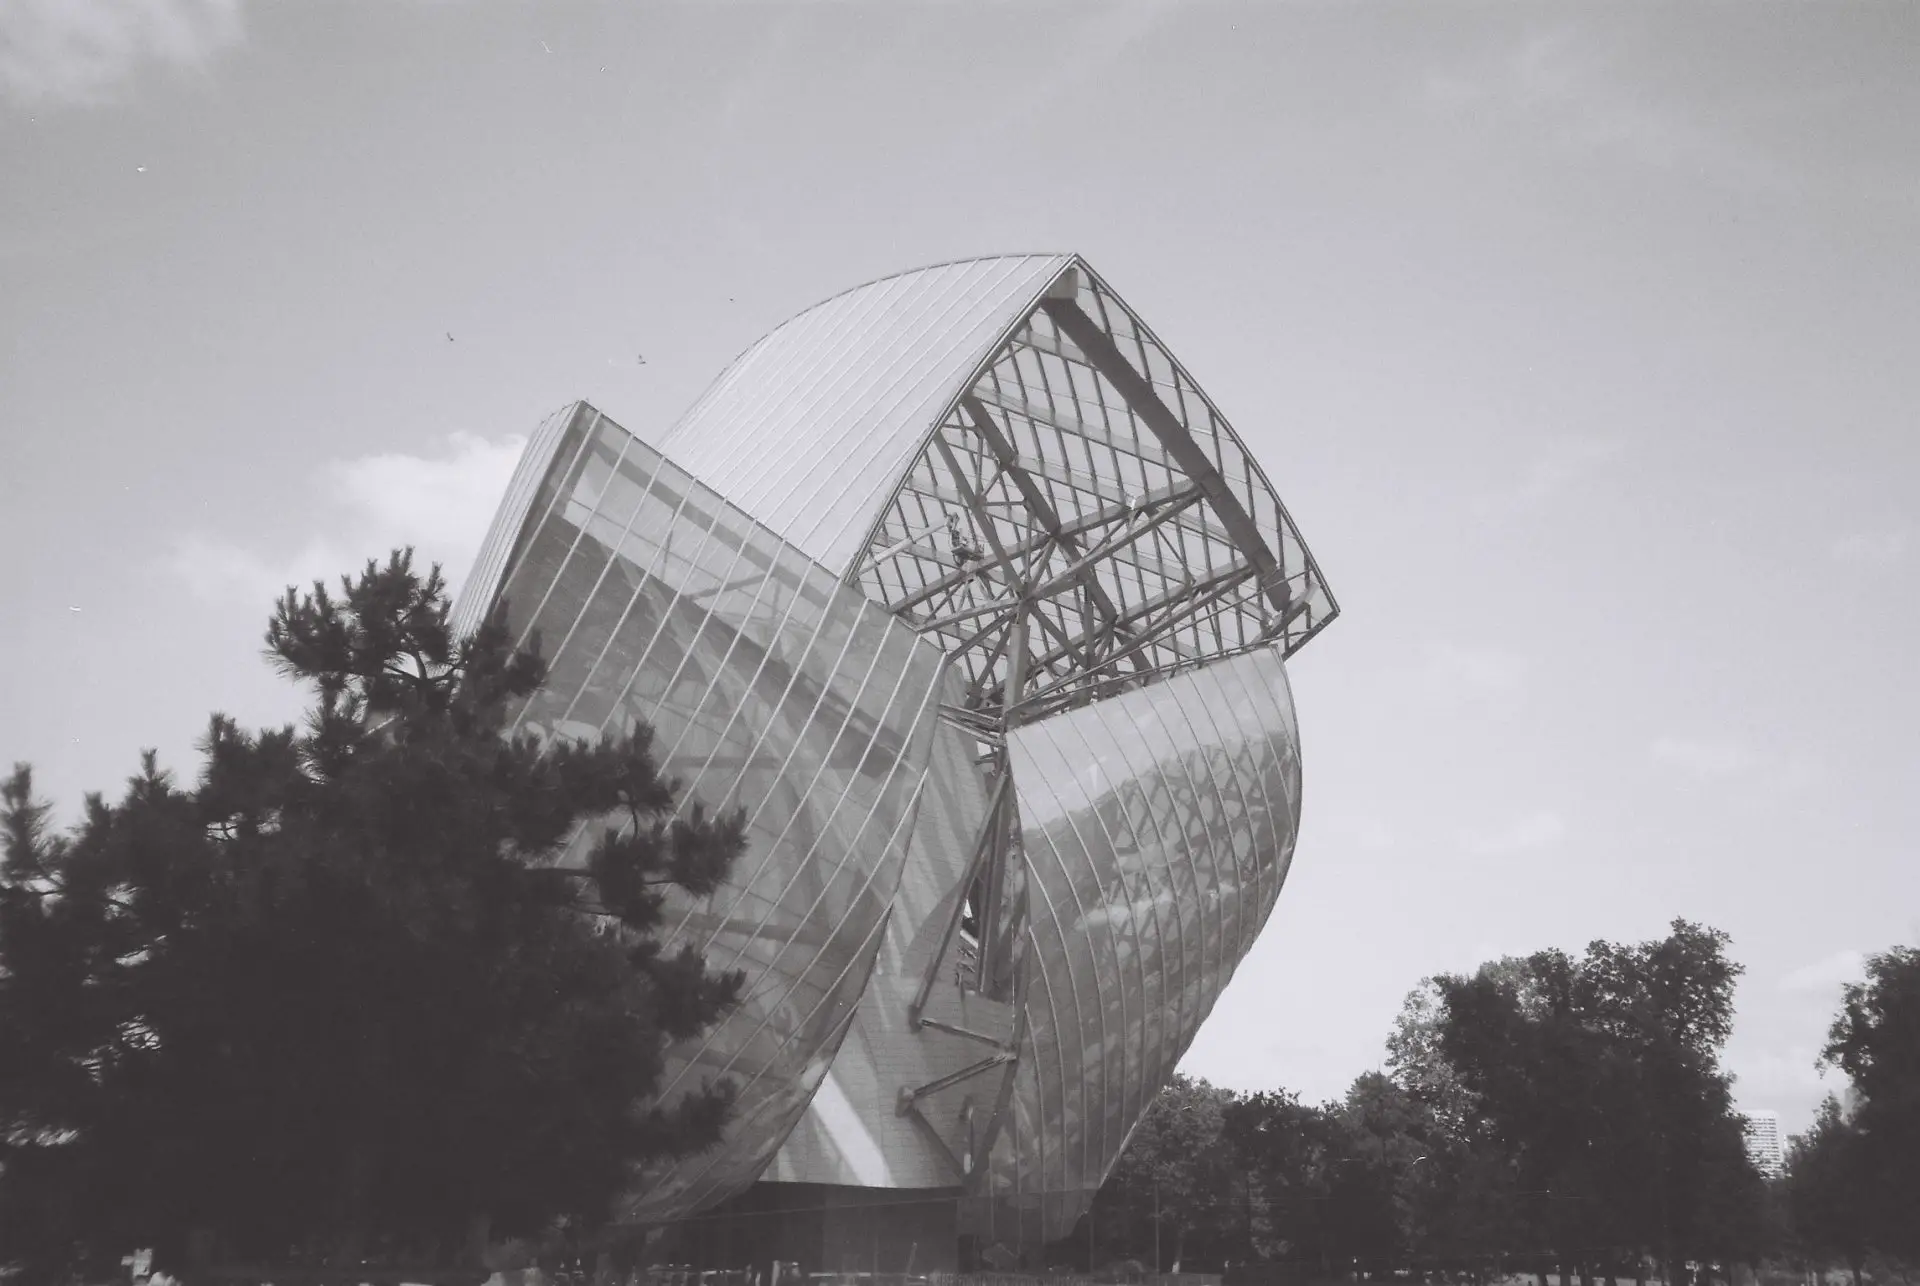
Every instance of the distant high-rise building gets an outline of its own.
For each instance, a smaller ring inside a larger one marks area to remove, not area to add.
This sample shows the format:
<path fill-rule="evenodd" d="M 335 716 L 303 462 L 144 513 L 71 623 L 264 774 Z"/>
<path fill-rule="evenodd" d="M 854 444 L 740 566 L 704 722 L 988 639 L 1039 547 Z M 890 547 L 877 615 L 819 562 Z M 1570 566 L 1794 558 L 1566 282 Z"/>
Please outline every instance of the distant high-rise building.
<path fill-rule="evenodd" d="M 1745 1139 L 1749 1157 L 1760 1172 L 1770 1178 L 1780 1176 L 1785 1165 L 1778 1114 L 1771 1111 L 1754 1111 L 1745 1113 Z"/>

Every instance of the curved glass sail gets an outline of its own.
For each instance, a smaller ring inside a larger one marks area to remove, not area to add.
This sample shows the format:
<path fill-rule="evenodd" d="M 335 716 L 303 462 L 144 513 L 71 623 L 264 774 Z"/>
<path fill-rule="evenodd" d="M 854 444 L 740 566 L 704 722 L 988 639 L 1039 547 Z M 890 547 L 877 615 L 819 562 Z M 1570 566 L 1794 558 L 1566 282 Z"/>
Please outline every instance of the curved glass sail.
<path fill-rule="evenodd" d="M 869 976 L 894 899 L 935 730 L 943 664 L 940 654 L 886 612 L 584 404 L 533 443 L 547 455 L 529 502 L 495 527 L 487 551 L 507 550 L 492 586 L 479 580 L 458 615 L 469 626 L 499 600 L 520 640 L 538 640 L 550 667 L 547 681 L 509 726 L 546 737 L 597 737 L 647 723 L 663 774 L 681 782 L 680 807 L 746 808 L 749 850 L 722 887 L 705 900 L 681 896 L 669 905 L 666 948 L 697 945 L 714 968 L 748 973 L 744 1001 L 703 1036 L 670 1049 L 663 1099 L 711 1080 L 726 1079 L 738 1093 L 736 1110 L 722 1145 L 645 1178 L 626 1213 L 635 1220 L 671 1216 L 724 1197 L 756 1178 L 802 1113 L 831 1061 Z M 568 860 L 578 860 L 593 836 L 580 835 Z"/>
<path fill-rule="evenodd" d="M 1278 650 L 1264 648 L 1014 730 L 1009 741 L 1031 891 L 1025 1037 L 1013 1098 L 1014 1115 L 993 1154 L 989 1192 L 1040 1218 L 1039 1239 L 1063 1237 L 1086 1208 L 1152 1098 L 1167 1081 L 1265 922 L 1290 865 L 1299 821 L 1300 759 L 1293 705 Z"/>

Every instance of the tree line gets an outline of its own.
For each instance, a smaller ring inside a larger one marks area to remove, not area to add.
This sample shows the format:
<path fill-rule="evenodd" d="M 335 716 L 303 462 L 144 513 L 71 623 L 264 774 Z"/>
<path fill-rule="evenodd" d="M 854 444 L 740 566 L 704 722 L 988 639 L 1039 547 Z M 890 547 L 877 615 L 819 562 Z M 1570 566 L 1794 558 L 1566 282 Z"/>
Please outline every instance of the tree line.
<path fill-rule="evenodd" d="M 1806 1275 L 1833 1267 L 1909 1282 L 1920 1257 L 1920 952 L 1900 947 L 1870 960 L 1867 980 L 1846 989 L 1822 1059 L 1849 1078 L 1848 1105 L 1830 1098 L 1811 1130 L 1790 1142 L 1784 1173 L 1764 1175 L 1753 1162 L 1720 1055 L 1732 1026 L 1739 966 L 1729 958 L 1726 934 L 1679 920 L 1662 939 L 1632 944 L 1594 942 L 1578 957 L 1553 949 L 1427 980 L 1409 995 L 1387 1041 L 1385 1069 L 1360 1075 L 1341 1100 L 1313 1106 L 1282 1090 L 1241 1094 L 1179 1076 L 1151 1107 L 1062 1257 L 1093 1268 L 1128 1259 L 1163 1270 L 1228 1271 L 1247 1281 L 1443 1275 L 1476 1284 L 1526 1272 L 1590 1286 L 1595 1278 L 1731 1284 L 1737 1266 Z"/>

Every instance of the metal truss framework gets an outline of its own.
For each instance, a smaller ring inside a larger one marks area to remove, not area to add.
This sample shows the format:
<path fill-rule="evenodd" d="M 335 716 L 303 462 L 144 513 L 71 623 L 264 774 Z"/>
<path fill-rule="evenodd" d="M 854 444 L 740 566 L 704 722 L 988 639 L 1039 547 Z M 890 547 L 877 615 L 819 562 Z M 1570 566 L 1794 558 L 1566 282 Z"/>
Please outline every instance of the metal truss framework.
<path fill-rule="evenodd" d="M 1024 1031 L 997 1040 L 943 1023 L 927 1013 L 938 992 L 956 986 L 1025 1013 L 1027 896 L 1017 793 L 1012 789 L 1006 739 L 1012 729 L 1218 660 L 1273 645 L 1289 656 L 1335 617 L 1337 608 L 1292 521 L 1219 412 L 1134 315 L 1083 262 L 1066 268 L 953 402 L 873 526 L 847 579 L 940 647 L 964 678 L 965 702 L 942 707 L 942 717 L 974 738 L 993 802 L 975 845 L 967 897 L 957 904 L 909 1010 L 910 1024 L 977 1038 L 993 1047 L 980 1060 L 925 1085 L 900 1087 L 897 1107 L 941 1140 L 958 1176 L 977 1188 L 1007 1112 Z M 924 1116 L 928 1097 L 961 1081 L 998 1075 L 984 1126 L 969 1098 L 957 1124 Z"/>

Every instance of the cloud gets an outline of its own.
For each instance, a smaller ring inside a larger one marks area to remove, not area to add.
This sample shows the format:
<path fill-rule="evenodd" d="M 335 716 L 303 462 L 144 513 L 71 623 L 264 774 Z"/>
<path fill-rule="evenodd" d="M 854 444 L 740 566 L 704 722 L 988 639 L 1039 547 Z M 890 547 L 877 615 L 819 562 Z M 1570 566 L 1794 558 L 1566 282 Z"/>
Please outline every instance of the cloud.
<path fill-rule="evenodd" d="M 1543 134 L 1552 145 L 1566 150 L 1610 153 L 1647 167 L 1710 172 L 1745 187 L 1775 192 L 1789 186 L 1788 177 L 1775 161 L 1725 130 L 1709 124 L 1703 114 L 1660 99 L 1657 88 L 1620 73 L 1597 51 L 1594 42 L 1569 29 L 1540 33 L 1524 41 L 1497 65 L 1476 70 L 1438 69 L 1426 76 L 1424 88 L 1428 106 L 1445 113 L 1498 118 Z"/>
<path fill-rule="evenodd" d="M 1567 829 L 1564 821 L 1558 813 L 1550 810 L 1537 810 L 1516 818 L 1504 825 L 1491 830 L 1463 832 L 1460 837 L 1460 846 L 1470 853 L 1492 856 L 1509 855 L 1556 846 L 1565 836 Z"/>
<path fill-rule="evenodd" d="M 1419 684 L 1430 697 L 1450 701 L 1472 702 L 1514 695 L 1524 686 L 1529 666 L 1527 659 L 1519 654 L 1495 648 L 1471 646 L 1452 642 L 1438 642 L 1428 646 L 1418 673 Z"/>
<path fill-rule="evenodd" d="M 1780 982 L 1781 990 L 1790 994 L 1836 993 L 1844 984 L 1861 980 L 1865 973 L 1865 953 L 1855 949 L 1843 949 L 1792 971 Z"/>
<path fill-rule="evenodd" d="M 1620 448 L 1618 442 L 1574 437 L 1551 443 L 1529 464 L 1514 494 L 1514 500 L 1524 507 L 1538 508 L 1564 491 L 1568 485 L 1617 454 Z"/>
<path fill-rule="evenodd" d="M 1096 84 L 1133 49 L 1146 42 L 1158 27 L 1181 11 L 1177 0 L 1123 0 L 1117 3 L 1086 7 L 1084 21 L 1077 23 L 1063 47 L 1052 58 L 1045 75 L 1032 79 L 1030 91 L 1009 97 L 978 126 L 983 137 L 994 138 L 1009 129 L 1021 129 L 1045 117 L 1062 103 L 1072 103 L 1089 84 Z"/>
<path fill-rule="evenodd" d="M 1432 71 L 1424 79 L 1425 94 L 1431 106 L 1450 111 L 1461 111 L 1483 103 L 1492 96 L 1492 91 L 1486 83 L 1478 79 L 1447 72 Z"/>
<path fill-rule="evenodd" d="M 493 441 L 458 432 L 447 437 L 443 453 L 431 456 L 389 452 L 336 462 L 320 470 L 319 489 L 329 516 L 322 530 L 310 535 L 290 554 L 276 554 L 196 532 L 178 539 L 165 560 L 168 567 L 200 600 L 263 607 L 291 585 L 305 586 L 316 578 L 332 578 L 398 546 L 412 545 L 422 566 L 438 560 L 446 566 L 452 590 L 478 548 L 525 444 L 521 437 Z"/>
<path fill-rule="evenodd" d="M 1654 766 L 1700 782 L 1741 782 L 1750 797 L 1786 798 L 1829 785 L 1832 777 L 1826 764 L 1812 753 L 1766 751 L 1730 738 L 1667 736 L 1657 737 L 1648 747 L 1648 761 Z"/>
<path fill-rule="evenodd" d="M 1649 748 L 1649 756 L 1656 765 L 1676 769 L 1695 778 L 1706 780 L 1722 780 L 1740 775 L 1752 769 L 1757 763 L 1757 756 L 1745 746 L 1729 740 L 1695 739 L 1664 736 L 1655 740 Z"/>
<path fill-rule="evenodd" d="M 143 65 L 151 63 L 180 68 L 202 67 L 215 53 L 242 40 L 241 0 L 0 0 L 0 95 L 21 102 L 84 102 L 97 100 Z"/>
<path fill-rule="evenodd" d="M 271 558 L 226 541 L 193 531 L 175 540 L 165 559 L 166 568 L 185 585 L 194 597 L 208 604 L 237 600 L 262 609 L 290 585 L 306 585 L 316 577 L 330 577 L 351 565 L 339 562 L 337 545 L 324 540 L 311 540 L 296 554 L 282 558 Z"/>
<path fill-rule="evenodd" d="M 1393 848 L 1397 841 L 1396 834 L 1390 826 L 1378 818 L 1361 816 L 1341 818 L 1333 823 L 1333 829 L 1343 840 L 1362 850 L 1371 851 L 1384 851 Z"/>
<path fill-rule="evenodd" d="M 1505 492 L 1484 499 L 1476 506 L 1483 517 L 1503 513 L 1524 513 L 1540 511 L 1566 492 L 1571 486 L 1620 453 L 1621 444 L 1612 440 L 1578 436 L 1568 436 L 1543 442 L 1524 464 L 1517 477 Z"/>
<path fill-rule="evenodd" d="M 330 469 L 341 500 L 383 527 L 417 532 L 432 540 L 479 542 L 526 443 L 523 437 L 510 437 L 496 442 L 463 432 L 448 436 L 446 455 L 436 459 L 396 452 L 362 457 L 335 465 Z"/>
<path fill-rule="evenodd" d="M 1724 1053 L 1723 1064 L 1735 1077 L 1737 1107 L 1747 1111 L 1774 1111 L 1780 1114 L 1783 1134 L 1795 1134 L 1805 1129 L 1814 1118 L 1819 1101 L 1829 1093 L 1845 1093 L 1843 1076 L 1839 1086 L 1826 1078 L 1828 1074 L 1819 1064 L 1819 1048 L 1811 1043 L 1794 1042 L 1749 1049 L 1735 1039 Z"/>
<path fill-rule="evenodd" d="M 1861 528 L 1834 538 L 1829 547 L 1830 556 L 1836 561 L 1858 565 L 1888 565 L 1902 558 L 1908 551 L 1913 533 L 1911 527 L 1904 522 L 1873 528 Z"/>

